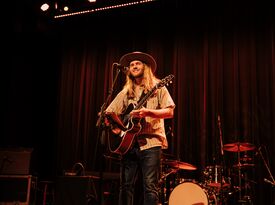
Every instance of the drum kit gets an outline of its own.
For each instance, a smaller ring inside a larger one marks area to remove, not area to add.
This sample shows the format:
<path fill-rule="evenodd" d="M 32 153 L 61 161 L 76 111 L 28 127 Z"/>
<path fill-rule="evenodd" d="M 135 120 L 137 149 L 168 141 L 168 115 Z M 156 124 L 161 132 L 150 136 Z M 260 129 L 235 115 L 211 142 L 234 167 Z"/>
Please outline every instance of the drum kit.
<path fill-rule="evenodd" d="M 249 156 L 247 151 L 252 151 L 257 148 L 252 144 L 244 142 L 236 142 L 234 143 L 226 144 L 223 146 L 223 150 L 237 154 L 237 163 L 233 164 L 230 168 L 226 169 L 224 165 L 214 165 L 206 166 L 202 171 L 200 175 L 202 175 L 200 181 L 193 179 L 184 179 L 179 174 L 181 170 L 191 171 L 198 170 L 197 167 L 191 164 L 177 160 L 171 159 L 167 159 L 167 156 L 163 157 L 160 184 L 160 205 L 167 205 L 220 205 L 227 204 L 225 205 L 238 204 L 247 204 L 252 205 L 251 193 L 248 187 L 251 187 L 249 183 L 257 183 L 247 178 L 247 171 L 252 169 L 256 165 L 252 163 L 253 158 Z"/>

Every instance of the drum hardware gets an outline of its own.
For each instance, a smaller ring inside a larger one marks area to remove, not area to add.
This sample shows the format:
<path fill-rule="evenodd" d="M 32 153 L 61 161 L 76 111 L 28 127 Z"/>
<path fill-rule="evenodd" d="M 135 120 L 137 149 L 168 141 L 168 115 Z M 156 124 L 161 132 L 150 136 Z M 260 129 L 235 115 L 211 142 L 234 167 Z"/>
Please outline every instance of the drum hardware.
<path fill-rule="evenodd" d="M 180 178 L 179 176 L 178 183 L 176 184 L 180 184 L 186 182 L 191 182 L 196 183 L 196 180 L 194 179 Z"/>
<path fill-rule="evenodd" d="M 159 193 L 160 197 L 160 201 L 161 205 L 168 204 L 168 199 L 170 195 L 170 194 L 174 188 L 178 184 L 178 180 L 179 176 L 178 176 L 180 168 L 189 169 L 193 166 L 191 165 L 185 164 L 184 163 L 185 167 L 183 167 L 183 163 L 180 163 L 181 165 L 180 167 L 175 165 L 179 163 L 179 161 L 175 160 L 175 156 L 171 154 L 163 153 L 162 152 L 161 161 L 161 168 L 160 173 L 161 171 L 159 182 L 159 188 L 160 186 Z"/>
<path fill-rule="evenodd" d="M 241 163 L 243 164 L 237 164 L 233 165 L 233 168 L 243 169 L 244 168 L 250 168 L 255 166 L 255 164 Z"/>
<path fill-rule="evenodd" d="M 240 161 L 243 163 L 248 163 L 252 161 L 253 159 L 254 158 L 250 157 L 246 152 L 243 157 L 240 158 Z"/>
<path fill-rule="evenodd" d="M 162 173 L 159 181 L 160 184 L 165 182 L 166 178 L 171 174 L 177 173 L 177 170 L 175 169 L 171 169 L 166 173 Z"/>
<path fill-rule="evenodd" d="M 168 198 L 170 194 L 175 186 L 174 181 L 174 175 L 177 174 L 178 170 L 178 169 L 171 168 L 164 164 L 162 159 L 162 161 L 161 172 L 159 182 L 159 200 L 160 204 L 164 205 L 168 203 Z"/>
<path fill-rule="evenodd" d="M 223 145 L 222 134 L 221 124 L 220 115 L 218 115 L 218 123 L 220 139 L 220 144 L 222 159 L 222 165 L 226 166 L 225 165 L 224 158 L 224 151 L 235 152 L 237 152 L 238 156 L 238 162 L 236 166 L 238 170 L 238 180 L 239 190 L 238 188 L 239 196 L 239 200 L 243 199 L 242 198 L 242 192 L 241 186 L 242 188 L 241 177 L 241 171 L 243 170 L 242 168 L 246 167 L 249 165 L 251 164 L 247 157 L 245 156 L 241 159 L 240 154 L 241 152 L 254 150 L 256 148 L 253 144 L 245 142 L 239 142 L 231 143 Z M 224 178 L 223 174 L 221 174 L 220 181 L 220 188 L 219 190 L 221 194 L 221 201 L 219 202 L 222 202 L 226 200 L 226 198 L 223 192 L 225 190 L 221 189 L 223 188 Z M 245 166 L 243 165 L 246 164 L 247 166 Z M 234 192 L 230 193 L 233 194 Z M 229 185 L 231 184 L 230 182 Z"/>
<path fill-rule="evenodd" d="M 180 173 L 178 173 L 182 170 L 196 170 L 197 168 L 191 164 L 175 160 L 162 159 L 161 164 L 162 162 L 161 176 L 159 182 L 160 191 L 159 189 L 160 200 L 162 205 L 168 204 L 168 202 L 170 195 L 173 191 L 175 187 L 176 187 L 182 183 L 189 182 L 195 182 L 195 180 L 188 179 L 184 179 L 180 177 Z"/>
<path fill-rule="evenodd" d="M 257 182 L 253 180 L 249 179 L 243 174 L 242 173 L 241 178 L 244 182 L 254 183 L 252 184 L 257 184 Z M 238 174 L 231 174 L 231 176 L 234 176 L 239 177 Z M 235 188 L 238 188 L 240 186 L 235 186 Z"/>
<path fill-rule="evenodd" d="M 252 205 L 253 203 L 251 197 L 247 195 L 248 196 L 243 196 L 241 200 L 240 198 L 238 201 L 238 203 L 244 204 L 248 204 Z"/>
<path fill-rule="evenodd" d="M 252 161 L 252 157 L 250 157 L 246 155 L 240 159 L 241 161 L 246 162 Z"/>
<path fill-rule="evenodd" d="M 241 152 L 250 151 L 256 150 L 254 149 L 256 148 L 253 144 L 244 142 L 234 142 L 236 143 L 232 143 L 224 145 L 224 150 L 226 151 L 233 152 L 237 152 L 237 156 L 238 162 L 237 164 L 233 165 L 233 168 L 237 168 L 238 172 L 238 190 L 239 194 L 238 203 L 247 203 L 247 202 L 251 203 L 251 197 L 248 195 L 247 194 L 248 192 L 247 187 L 249 187 L 247 176 L 247 174 L 246 173 L 242 174 L 242 170 L 245 168 L 255 167 L 253 163 L 248 163 L 251 161 L 249 157 L 245 154 L 244 157 L 241 158 Z M 242 196 L 242 181 L 243 177 L 245 179 L 244 183 L 244 190 L 245 194 L 246 195 Z"/>
<path fill-rule="evenodd" d="M 220 165 L 215 165 L 211 166 L 207 166 L 203 173 L 204 173 L 205 179 L 204 178 L 204 183 L 208 186 L 212 187 L 218 190 L 230 187 L 230 185 L 229 178 L 227 178 L 224 176 L 223 175 L 223 170 L 224 170 L 222 166 Z"/>
<path fill-rule="evenodd" d="M 213 165 L 211 166 L 207 166 L 203 172 L 204 175 L 203 184 L 204 187 L 207 191 L 215 194 L 216 200 L 218 203 L 219 204 L 226 204 L 227 201 L 231 191 L 233 193 L 231 189 L 231 181 L 230 177 L 226 177 L 223 172 L 224 169 L 223 166 L 219 165 Z"/>
<path fill-rule="evenodd" d="M 228 191 L 227 191 L 231 186 L 230 178 L 225 178 L 228 180 L 226 181 L 225 182 L 224 170 L 225 164 L 224 151 L 223 136 L 221 122 L 221 118 L 219 114 L 218 113 L 217 120 L 219 132 L 220 147 L 221 161 L 220 160 L 222 167 L 221 165 L 220 176 L 219 174 L 216 178 L 218 179 L 219 177 L 219 184 L 215 183 L 213 184 L 218 186 L 215 186 L 215 190 L 219 195 L 219 203 L 223 204 L 223 202 L 226 202 L 227 198 L 225 195 L 225 189 L 227 194 Z"/>

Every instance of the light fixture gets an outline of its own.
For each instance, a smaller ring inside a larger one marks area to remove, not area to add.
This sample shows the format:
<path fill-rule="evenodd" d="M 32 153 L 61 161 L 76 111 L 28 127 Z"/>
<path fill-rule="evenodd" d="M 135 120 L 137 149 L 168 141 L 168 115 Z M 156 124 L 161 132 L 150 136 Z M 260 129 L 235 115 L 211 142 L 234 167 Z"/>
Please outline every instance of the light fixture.
<path fill-rule="evenodd" d="M 68 11 L 69 9 L 69 7 L 68 6 L 64 6 L 63 9 L 64 11 Z"/>
<path fill-rule="evenodd" d="M 50 7 L 49 4 L 45 3 L 41 5 L 40 9 L 43 11 L 47 11 L 49 8 Z"/>
<path fill-rule="evenodd" d="M 137 1 L 126 3 L 119 4 L 115 5 L 105 6 L 106 7 L 101 7 L 85 10 L 73 12 L 64 14 L 56 15 L 55 14 L 54 18 L 61 18 L 70 16 L 81 15 L 89 13 L 92 13 L 102 11 L 113 9 L 115 9 L 119 8 L 133 6 L 148 3 L 155 1 L 158 1 L 156 0 L 140 0 L 142 1 Z"/>

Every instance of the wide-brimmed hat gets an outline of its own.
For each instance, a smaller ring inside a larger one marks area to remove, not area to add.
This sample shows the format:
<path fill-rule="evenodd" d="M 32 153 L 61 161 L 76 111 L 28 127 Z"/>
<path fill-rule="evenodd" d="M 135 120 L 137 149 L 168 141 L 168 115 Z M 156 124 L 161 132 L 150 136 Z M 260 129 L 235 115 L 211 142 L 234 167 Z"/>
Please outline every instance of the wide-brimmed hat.
<path fill-rule="evenodd" d="M 122 66 L 124 66 L 128 67 L 131 61 L 137 60 L 141 61 L 146 64 L 150 66 L 151 66 L 152 72 L 154 73 L 157 67 L 157 64 L 154 58 L 150 55 L 146 53 L 135 51 L 137 52 L 134 52 L 128 53 L 122 56 L 119 62 Z"/>

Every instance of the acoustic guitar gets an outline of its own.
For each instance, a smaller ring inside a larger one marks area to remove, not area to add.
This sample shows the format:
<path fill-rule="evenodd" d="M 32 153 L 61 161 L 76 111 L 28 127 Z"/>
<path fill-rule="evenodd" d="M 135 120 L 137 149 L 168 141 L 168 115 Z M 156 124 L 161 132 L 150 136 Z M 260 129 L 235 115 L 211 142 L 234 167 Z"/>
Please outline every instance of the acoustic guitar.
<path fill-rule="evenodd" d="M 142 119 L 138 118 L 134 118 L 130 116 L 130 112 L 134 110 L 138 110 L 143 107 L 149 98 L 153 95 L 156 90 L 172 82 L 173 77 L 174 79 L 174 75 L 170 74 L 161 80 L 149 91 L 140 99 L 136 105 L 132 104 L 130 104 L 121 116 L 122 117 L 118 117 L 114 112 L 109 112 L 105 113 L 105 114 L 107 118 L 113 126 L 120 129 L 121 130 L 120 134 L 110 134 L 109 137 L 109 146 L 110 152 L 122 155 L 126 154 L 133 144 L 136 135 L 140 132 L 142 128 L 140 120 Z"/>

